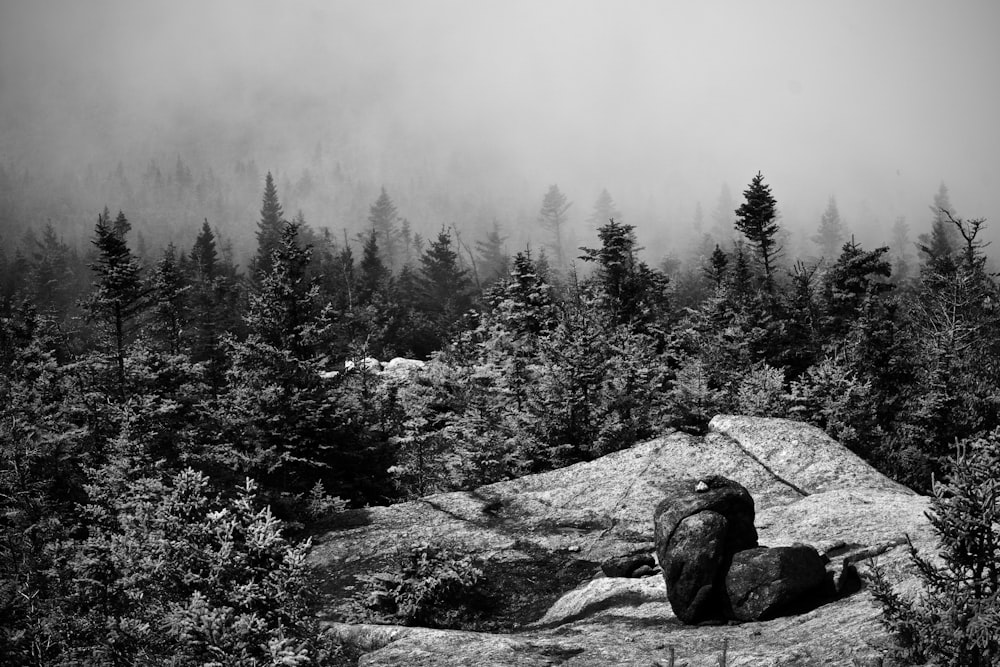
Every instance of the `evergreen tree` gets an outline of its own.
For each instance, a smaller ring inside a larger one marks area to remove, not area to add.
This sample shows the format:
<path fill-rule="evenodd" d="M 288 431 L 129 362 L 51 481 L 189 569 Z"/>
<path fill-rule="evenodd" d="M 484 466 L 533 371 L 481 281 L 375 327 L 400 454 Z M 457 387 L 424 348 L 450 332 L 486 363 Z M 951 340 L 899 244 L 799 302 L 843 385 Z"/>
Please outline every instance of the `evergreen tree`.
<path fill-rule="evenodd" d="M 215 278 L 217 271 L 218 254 L 216 246 L 215 236 L 206 218 L 189 255 L 198 277 L 209 282 Z"/>
<path fill-rule="evenodd" d="M 249 310 L 246 318 L 250 331 L 267 344 L 301 358 L 309 357 L 314 329 L 319 312 L 317 301 L 318 290 L 307 281 L 306 271 L 311 259 L 311 247 L 300 247 L 299 240 L 300 224 L 295 222 L 284 222 L 278 246 L 272 253 L 269 272 L 261 276 L 259 287 L 251 293 Z"/>
<path fill-rule="evenodd" d="M 620 223 L 622 219 L 622 215 L 617 209 L 613 200 L 607 189 L 603 189 L 595 202 L 592 213 L 588 218 L 588 222 L 595 230 L 600 228 L 607 224 L 611 219 L 615 219 Z"/>
<path fill-rule="evenodd" d="M 40 312 L 62 319 L 71 315 L 73 301 L 78 289 L 74 274 L 75 258 L 68 245 L 59 238 L 51 222 L 46 224 L 40 240 L 35 242 L 35 246 L 32 250 L 31 269 L 28 284 L 32 300 Z"/>
<path fill-rule="evenodd" d="M 374 230 L 381 252 L 384 264 L 388 267 L 390 272 L 394 272 L 399 258 L 397 238 L 399 233 L 397 229 L 397 223 L 399 218 L 395 204 L 387 193 L 385 187 L 382 187 L 379 197 L 371 207 L 368 220 Z"/>
<path fill-rule="evenodd" d="M 439 339 L 442 343 L 453 333 L 455 325 L 463 314 L 471 307 L 470 281 L 466 270 L 460 267 L 457 254 L 452 248 L 451 234 L 443 228 L 435 240 L 421 257 L 421 271 L 420 284 L 422 295 L 422 309 L 434 322 Z"/>
<path fill-rule="evenodd" d="M 892 273 L 897 284 L 904 284 L 910 276 L 911 266 L 910 260 L 911 256 L 909 252 L 910 248 L 909 227 L 904 216 L 897 216 L 892 228 Z"/>
<path fill-rule="evenodd" d="M 706 275 L 712 282 L 717 291 L 723 287 L 728 273 L 729 257 L 721 248 L 717 243 L 711 257 L 709 267 L 706 268 Z"/>
<path fill-rule="evenodd" d="M 845 241 L 845 229 L 840 217 L 835 198 L 831 196 L 826 210 L 821 217 L 820 223 L 817 232 L 811 239 L 818 247 L 821 258 L 831 259 L 837 254 L 838 250 Z"/>
<path fill-rule="evenodd" d="M 733 236 L 735 221 L 734 212 L 736 205 L 728 185 L 724 182 L 721 187 L 716 206 L 712 213 L 712 225 L 711 234 L 719 244 L 728 245 Z"/>
<path fill-rule="evenodd" d="M 960 442 L 948 462 L 945 481 L 935 481 L 928 517 L 940 543 L 939 559 L 931 559 L 910 545 L 910 555 L 925 589 L 918 601 L 905 597 L 893 589 L 881 567 L 874 568 L 871 577 L 873 598 L 882 605 L 885 626 L 894 633 L 899 644 L 896 654 L 908 663 L 930 663 L 955 667 L 990 667 L 1000 663 L 1000 559 L 1000 506 L 997 502 L 996 472 L 1000 462 L 1000 431 L 994 430 L 985 436 Z"/>
<path fill-rule="evenodd" d="M 98 253 L 96 261 L 89 266 L 97 274 L 93 290 L 85 305 L 89 320 L 98 323 L 107 337 L 117 369 L 117 383 L 120 396 L 125 397 L 125 362 L 126 350 L 137 318 L 147 305 L 142 285 L 140 264 L 128 247 L 124 237 L 130 226 L 122 212 L 112 224 L 105 208 L 105 213 L 99 216 L 92 242 Z"/>
<path fill-rule="evenodd" d="M 504 243 L 507 237 L 500 234 L 499 224 L 494 220 L 492 226 L 485 239 L 476 242 L 476 247 L 482 268 L 481 274 L 482 276 L 483 286 L 487 286 L 504 277 L 507 273 L 510 260 L 504 249 Z"/>
<path fill-rule="evenodd" d="M 931 230 L 929 234 L 921 234 L 918 238 L 918 247 L 921 252 L 925 267 L 929 267 L 931 271 L 941 274 L 946 274 L 954 270 L 955 262 L 954 253 L 960 249 L 961 239 L 954 226 L 949 220 L 948 215 L 955 215 L 946 186 L 943 182 L 934 198 L 933 204 L 929 207 L 932 213 L 932 219 Z"/>
<path fill-rule="evenodd" d="M 171 354 L 180 354 L 182 334 L 189 315 L 187 293 L 191 290 L 179 268 L 174 245 L 169 244 L 154 269 L 151 288 L 151 324 L 150 331 L 151 337 L 162 345 L 165 351 Z"/>
<path fill-rule="evenodd" d="M 403 266 L 410 265 L 415 254 L 419 254 L 420 250 L 416 248 L 415 241 L 417 240 L 414 236 L 408 219 L 403 218 L 400 223 L 399 237 L 402 245 L 402 262 Z"/>
<path fill-rule="evenodd" d="M 260 219 L 257 224 L 257 251 L 252 264 L 252 274 L 256 280 L 270 272 L 272 265 L 272 254 L 280 244 L 284 222 L 283 213 L 272 174 L 269 170 L 265 179 L 265 186 L 260 213 Z"/>
<path fill-rule="evenodd" d="M 359 267 L 359 273 L 357 283 L 357 294 L 358 304 L 367 305 L 371 303 L 376 294 L 385 292 L 390 278 L 390 273 L 383 263 L 379 253 L 378 239 L 375 229 L 372 229 L 364 243 L 363 254 Z"/>
<path fill-rule="evenodd" d="M 770 186 L 764 183 L 762 175 L 759 171 L 744 194 L 745 201 L 735 212 L 737 217 L 736 227 L 747 239 L 754 248 L 763 269 L 764 290 L 769 294 L 773 294 L 775 265 L 781 250 L 776 238 L 779 228 L 776 219 L 776 201 L 771 194 Z"/>
<path fill-rule="evenodd" d="M 887 281 L 891 275 L 891 264 L 885 258 L 889 251 L 889 247 L 881 247 L 871 251 L 866 251 L 853 240 L 843 245 L 842 251 L 836 262 L 824 278 L 825 326 L 829 337 L 835 341 L 846 334 L 860 315 L 866 299 L 879 296 L 890 290 L 893 285 Z"/>
<path fill-rule="evenodd" d="M 597 272 L 595 278 L 601 292 L 603 305 L 611 314 L 611 320 L 616 324 L 648 322 L 664 311 L 666 304 L 666 291 L 667 277 L 659 271 L 652 270 L 636 257 L 638 250 L 633 225 L 621 225 L 612 219 L 600 228 L 598 232 L 602 245 L 599 249 L 580 248 L 584 253 L 580 258 L 585 261 L 597 263 Z"/>
<path fill-rule="evenodd" d="M 555 306 L 551 287 L 539 273 L 529 248 L 515 254 L 512 260 L 509 278 L 498 283 L 488 296 L 488 301 L 492 312 L 502 313 L 505 325 L 515 337 L 538 335 L 551 328 L 555 321 Z"/>
<path fill-rule="evenodd" d="M 557 185 L 552 185 L 544 196 L 538 220 L 541 225 L 550 235 L 550 239 L 547 245 L 553 252 L 557 267 L 562 268 L 565 264 L 564 239 L 567 220 L 566 214 L 571 205 L 564 194 L 560 190 Z"/>

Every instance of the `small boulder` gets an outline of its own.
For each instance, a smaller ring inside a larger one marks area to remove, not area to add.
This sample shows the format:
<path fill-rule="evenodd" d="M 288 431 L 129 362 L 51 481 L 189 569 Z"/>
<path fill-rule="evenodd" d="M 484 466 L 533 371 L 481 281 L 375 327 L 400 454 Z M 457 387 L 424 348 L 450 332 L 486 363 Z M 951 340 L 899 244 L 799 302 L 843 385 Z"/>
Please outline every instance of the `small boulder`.
<path fill-rule="evenodd" d="M 754 525 L 754 502 L 746 489 L 737 483 L 720 476 L 713 476 L 702 479 L 685 480 L 666 489 L 666 497 L 654 511 L 654 536 L 659 563 L 662 569 L 669 600 L 676 616 L 685 623 L 696 623 L 724 618 L 728 603 L 725 591 L 725 576 L 734 553 L 757 546 L 757 534 Z"/>
<path fill-rule="evenodd" d="M 731 607 L 732 616 L 739 621 L 768 620 L 787 613 L 799 612 L 816 606 L 826 599 L 825 590 L 827 575 L 823 559 L 812 546 L 798 544 L 792 546 L 768 548 L 761 547 L 745 550 L 735 554 L 725 579 L 725 585 Z"/>
<path fill-rule="evenodd" d="M 634 573 L 641 567 L 647 567 L 651 570 L 655 566 L 655 562 L 651 554 L 645 553 L 611 557 L 605 560 L 601 564 L 601 568 L 604 574 L 609 577 L 628 577 L 641 576 Z"/>
<path fill-rule="evenodd" d="M 655 575 L 659 571 L 655 567 L 648 565 L 641 565 L 632 572 L 630 576 L 632 578 L 643 578 L 649 576 Z"/>

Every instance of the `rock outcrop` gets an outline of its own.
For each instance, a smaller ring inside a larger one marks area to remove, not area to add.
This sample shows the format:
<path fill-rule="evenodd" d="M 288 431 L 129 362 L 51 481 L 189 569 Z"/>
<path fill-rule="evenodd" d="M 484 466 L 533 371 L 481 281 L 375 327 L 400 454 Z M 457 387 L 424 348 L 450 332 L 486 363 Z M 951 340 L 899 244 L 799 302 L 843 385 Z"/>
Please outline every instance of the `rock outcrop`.
<path fill-rule="evenodd" d="M 932 552 L 936 543 L 925 514 L 928 500 L 890 481 L 814 427 L 786 420 L 720 416 L 712 420 L 709 434 L 702 438 L 675 433 L 581 465 L 479 488 L 475 492 L 442 494 L 388 507 L 373 507 L 344 515 L 342 528 L 317 536 L 311 557 L 315 588 L 321 596 L 318 612 L 332 633 L 366 651 L 360 665 L 565 665 L 569 667 L 666 664 L 670 648 L 689 667 L 715 665 L 726 641 L 729 666 L 847 665 L 873 657 L 887 641 L 876 607 L 866 589 L 802 614 L 737 625 L 693 626 L 681 623 L 668 601 L 663 577 L 623 578 L 602 576 L 599 564 L 615 558 L 655 551 L 650 513 L 682 480 L 719 474 L 743 485 L 754 498 L 759 543 L 781 548 L 800 543 L 814 545 L 849 589 L 851 567 L 864 571 L 871 555 L 906 592 L 916 588 L 905 551 L 906 535 L 923 552 Z M 379 571 L 400 546 L 418 542 L 447 545 L 486 561 L 486 578 L 504 576 L 503 585 L 537 596 L 494 633 L 346 624 L 356 574 Z"/>

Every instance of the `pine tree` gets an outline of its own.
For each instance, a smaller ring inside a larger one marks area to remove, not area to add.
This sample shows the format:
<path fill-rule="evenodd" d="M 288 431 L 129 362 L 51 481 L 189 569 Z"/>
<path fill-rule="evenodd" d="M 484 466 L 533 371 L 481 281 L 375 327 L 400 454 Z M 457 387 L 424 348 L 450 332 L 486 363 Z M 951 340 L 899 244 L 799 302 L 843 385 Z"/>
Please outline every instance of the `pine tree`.
<path fill-rule="evenodd" d="M 376 294 L 386 291 L 388 287 L 388 282 L 391 276 L 381 259 L 376 231 L 372 229 L 364 243 L 363 254 L 359 267 L 359 273 L 357 281 L 357 299 L 359 304 L 363 306 L 371 303 Z"/>
<path fill-rule="evenodd" d="M 744 194 L 745 201 L 736 211 L 736 229 L 743 233 L 754 248 L 762 267 L 765 292 L 773 295 L 775 265 L 781 250 L 776 239 L 779 229 L 776 219 L 776 201 L 771 194 L 770 186 L 764 183 L 762 175 L 759 171 Z"/>
<path fill-rule="evenodd" d="M 375 233 L 381 252 L 384 264 L 388 267 L 390 272 L 395 272 L 398 257 L 398 248 L 397 237 L 399 233 L 397 229 L 398 213 L 395 205 L 383 186 L 379 196 L 371 207 L 368 219 Z"/>
<path fill-rule="evenodd" d="M 311 247 L 300 247 L 299 239 L 300 225 L 295 222 L 284 222 L 278 246 L 272 254 L 271 270 L 261 276 L 260 285 L 251 295 L 247 321 L 250 331 L 266 343 L 278 349 L 287 351 L 300 359 L 310 356 L 310 334 L 318 315 L 316 300 L 318 290 L 308 282 L 306 273 L 311 257 Z"/>
<path fill-rule="evenodd" d="M 181 338 L 189 314 L 188 303 L 188 294 L 190 290 L 179 268 L 174 244 L 169 244 L 154 269 L 150 293 L 152 306 L 150 335 L 153 339 L 159 341 L 168 353 L 178 355 L 181 351 Z"/>
<path fill-rule="evenodd" d="M 510 259 L 504 250 L 504 244 L 507 238 L 501 235 L 499 225 L 495 219 L 485 239 L 476 241 L 476 247 L 482 267 L 482 279 L 484 287 L 489 285 L 504 277 L 507 273 Z"/>
<path fill-rule="evenodd" d="M 716 206 L 711 215 L 712 219 L 712 225 L 711 234 L 719 244 L 728 245 L 733 236 L 735 221 L 734 212 L 736 205 L 728 185 L 724 182 L 721 187 Z"/>
<path fill-rule="evenodd" d="M 189 256 L 197 275 L 204 280 L 210 281 L 215 278 L 217 270 L 218 254 L 214 235 L 206 217 Z"/>
<path fill-rule="evenodd" d="M 990 667 L 1000 663 L 1000 565 L 1000 509 L 996 471 L 1000 463 L 1000 431 L 994 430 L 983 437 L 960 442 L 950 460 L 944 482 L 935 482 L 928 517 L 940 543 L 939 560 L 920 554 L 911 543 L 910 554 L 924 587 L 923 595 L 917 600 L 904 597 L 892 588 L 882 568 L 874 568 L 871 575 L 872 595 L 883 608 L 883 621 L 899 642 L 898 654 L 909 664 L 926 662 L 953 667 Z"/>
<path fill-rule="evenodd" d="M 710 266 L 705 269 L 706 275 L 712 282 L 717 291 L 723 287 L 727 277 L 729 260 L 728 256 L 717 243 L 710 259 Z"/>
<path fill-rule="evenodd" d="M 584 253 L 579 259 L 598 264 L 594 279 L 602 296 L 602 304 L 609 313 L 611 321 L 616 325 L 623 324 L 637 325 L 650 323 L 665 312 L 667 304 L 667 276 L 660 271 L 651 269 L 637 258 L 638 248 L 633 226 L 620 224 L 612 219 L 597 231 L 602 244 L 600 249 L 580 248 Z"/>
<path fill-rule="evenodd" d="M 189 257 L 191 290 L 189 298 L 190 310 L 188 321 L 191 326 L 188 337 L 191 360 L 195 362 L 209 362 L 211 366 L 210 376 L 217 386 L 221 381 L 220 366 L 225 356 L 220 342 L 225 327 L 222 311 L 222 301 L 227 285 L 227 281 L 221 270 L 215 235 L 206 218 L 193 246 Z"/>
<path fill-rule="evenodd" d="M 435 323 L 435 328 L 442 342 L 452 333 L 455 324 L 471 305 L 470 282 L 467 271 L 460 267 L 457 253 L 452 249 L 451 236 L 443 227 L 435 240 L 421 257 L 421 270 L 420 285 L 422 294 L 421 305 L 422 309 Z"/>
<path fill-rule="evenodd" d="M 548 244 L 554 255 L 556 264 L 559 269 L 565 265 L 564 238 L 567 219 L 566 214 L 571 205 L 564 194 L 560 190 L 557 185 L 552 185 L 544 197 L 538 220 L 541 225 L 551 236 Z"/>
<path fill-rule="evenodd" d="M 410 265 L 412 262 L 414 254 L 420 252 L 415 246 L 415 239 L 408 219 L 403 218 L 400 223 L 399 237 L 402 244 L 402 262 L 403 266 Z"/>
<path fill-rule="evenodd" d="M 846 240 L 844 226 L 840 217 L 835 198 L 831 196 L 826 210 L 823 214 L 816 234 L 812 237 L 812 241 L 818 246 L 821 258 L 831 259 L 837 254 L 838 250 Z"/>
<path fill-rule="evenodd" d="M 499 282 L 489 296 L 491 308 L 494 312 L 502 312 L 506 327 L 510 329 L 515 337 L 540 334 L 554 325 L 555 319 L 555 306 L 552 293 L 552 288 L 538 272 L 529 248 L 514 255 L 511 264 L 509 279 Z"/>
<path fill-rule="evenodd" d="M 35 242 L 35 246 L 32 250 L 32 266 L 28 283 L 32 300 L 40 312 L 57 317 L 64 318 L 71 314 L 72 301 L 77 289 L 72 267 L 73 261 L 70 249 L 57 235 L 50 221 L 43 230 L 41 240 Z"/>
<path fill-rule="evenodd" d="M 924 268 L 943 275 L 947 274 L 955 270 L 955 259 L 954 255 L 959 249 L 962 241 L 956 229 L 950 221 L 948 216 L 957 214 L 951 205 L 947 187 L 943 182 L 934 197 L 933 204 L 929 207 L 932 213 L 932 219 L 931 230 L 929 234 L 921 234 L 918 238 L 918 247 L 923 256 Z"/>
<path fill-rule="evenodd" d="M 897 216 L 892 228 L 893 272 L 894 280 L 899 284 L 905 283 L 909 277 L 911 268 L 909 248 L 910 250 L 909 227 L 904 216 Z"/>
<path fill-rule="evenodd" d="M 612 218 L 620 223 L 622 220 L 622 214 L 618 211 L 612 198 L 607 189 L 603 189 L 595 202 L 592 213 L 588 218 L 588 223 L 596 230 L 608 223 Z"/>
<path fill-rule="evenodd" d="M 122 212 L 112 224 L 105 208 L 105 213 L 99 216 L 92 242 L 98 253 L 97 260 L 89 266 L 97 274 L 92 293 L 85 303 L 90 321 L 98 322 L 108 337 L 117 370 L 117 383 L 120 396 L 125 397 L 125 354 L 137 316 L 147 307 L 145 296 L 142 288 L 141 269 L 138 261 L 128 247 L 124 237 L 130 226 Z"/>
<path fill-rule="evenodd" d="M 837 260 L 824 277 L 825 327 L 831 340 L 839 340 L 846 334 L 861 315 L 864 304 L 867 299 L 879 296 L 889 291 L 893 286 L 888 281 L 891 275 L 891 264 L 885 258 L 889 251 L 889 247 L 881 247 L 871 251 L 866 251 L 852 239 L 850 242 L 845 243 Z"/>
<path fill-rule="evenodd" d="M 280 243 L 284 221 L 282 208 L 278 198 L 277 190 L 270 170 L 265 177 L 265 186 L 256 236 L 257 240 L 257 252 L 252 264 L 252 273 L 255 279 L 259 279 L 270 272 L 272 265 L 272 254 L 278 247 Z"/>

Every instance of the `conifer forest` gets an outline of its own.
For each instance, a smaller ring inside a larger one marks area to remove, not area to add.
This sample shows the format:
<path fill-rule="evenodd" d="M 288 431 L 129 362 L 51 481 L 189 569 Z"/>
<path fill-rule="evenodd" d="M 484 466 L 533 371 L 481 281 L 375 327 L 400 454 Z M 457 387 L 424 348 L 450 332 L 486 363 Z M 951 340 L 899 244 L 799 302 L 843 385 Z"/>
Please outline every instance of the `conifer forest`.
<path fill-rule="evenodd" d="M 196 94 L 162 123 L 204 127 L 228 143 L 218 150 L 160 128 L 129 142 L 115 138 L 114 121 L 101 121 L 78 160 L 60 139 L 32 154 L 31 101 L 3 94 L 20 79 L 0 79 L 4 124 L 0 160 L 0 665 L 344 665 L 341 649 L 314 621 L 306 561 L 312 535 L 344 511 L 470 488 L 596 459 L 674 430 L 702 434 L 715 414 L 780 417 L 813 423 L 890 478 L 929 496 L 941 479 L 957 478 L 956 443 L 985 442 L 995 459 L 1000 426 L 1000 288 L 993 240 L 998 211 L 989 196 L 955 194 L 996 184 L 996 172 L 932 170 L 928 188 L 851 191 L 850 179 L 827 187 L 821 165 L 771 151 L 767 143 L 740 145 L 739 171 L 721 190 L 709 167 L 610 157 L 603 166 L 601 132 L 556 140 L 558 121 L 544 129 L 555 151 L 592 140 L 591 169 L 578 180 L 521 146 L 515 167 L 502 166 L 477 125 L 434 119 L 432 134 L 418 139 L 387 120 L 378 157 L 365 152 L 372 132 L 363 104 L 325 118 L 308 97 L 268 91 L 241 99 L 268 119 L 242 133 L 219 118 L 197 119 Z M 52 109 L 59 119 L 130 103 L 126 86 L 99 104 Z M 403 84 L 384 72 L 382 78 L 337 84 L 345 95 Z M 636 111 L 606 135 L 615 145 L 650 119 Z M 636 171 L 660 169 L 655 186 L 627 184 Z M 484 110 L 454 94 L 440 99 L 474 116 Z M 808 193 L 791 176 L 771 181 L 771 168 L 782 174 L 808 170 Z M 452 130 L 467 146 L 450 153 L 438 144 Z M 801 84 L 781 74 L 778 88 L 799 100 Z M 606 92 L 627 108 L 632 85 Z M 0 10 L 11 18 L 28 4 L 10 2 Z M 481 191 L 473 173 L 498 186 Z M 319 137 L 320 121 L 338 129 Z M 149 96 L 141 114 L 162 103 Z M 282 133 L 276 117 L 293 118 Z"/>

